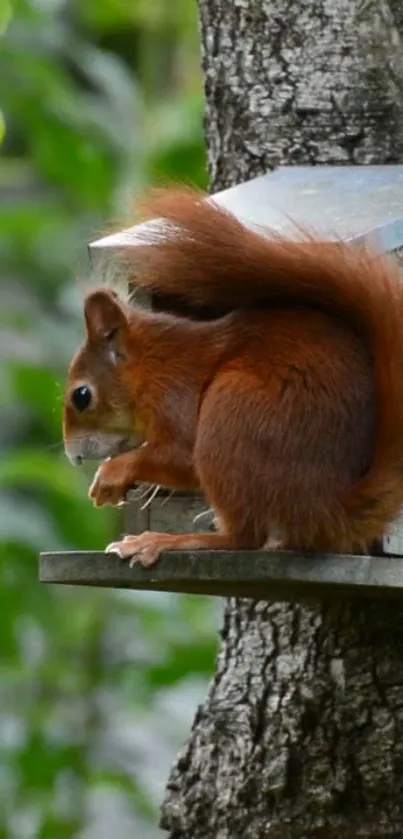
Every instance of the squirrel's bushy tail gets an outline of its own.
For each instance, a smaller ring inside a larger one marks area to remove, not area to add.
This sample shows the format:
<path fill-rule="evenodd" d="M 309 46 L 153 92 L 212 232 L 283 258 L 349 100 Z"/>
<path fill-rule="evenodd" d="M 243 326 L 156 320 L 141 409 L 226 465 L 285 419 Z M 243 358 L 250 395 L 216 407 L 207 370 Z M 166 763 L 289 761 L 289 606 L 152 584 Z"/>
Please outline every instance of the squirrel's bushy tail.
<path fill-rule="evenodd" d="M 381 536 L 387 524 L 397 516 L 403 503 L 403 293 L 398 266 L 392 261 L 359 246 L 319 241 L 309 234 L 297 242 L 269 230 L 259 233 L 248 229 L 231 214 L 202 193 L 184 188 L 160 193 L 147 205 L 148 217 L 161 219 L 159 226 L 153 226 L 138 246 L 125 251 L 125 262 L 137 284 L 159 293 L 176 296 L 189 305 L 230 309 L 246 307 L 263 302 L 297 301 L 322 307 L 348 320 L 362 335 L 373 360 L 376 404 L 376 435 L 372 463 L 366 476 L 347 491 L 341 501 L 349 522 L 349 535 L 353 538 L 355 520 L 358 543 L 365 531 L 368 543 Z"/>

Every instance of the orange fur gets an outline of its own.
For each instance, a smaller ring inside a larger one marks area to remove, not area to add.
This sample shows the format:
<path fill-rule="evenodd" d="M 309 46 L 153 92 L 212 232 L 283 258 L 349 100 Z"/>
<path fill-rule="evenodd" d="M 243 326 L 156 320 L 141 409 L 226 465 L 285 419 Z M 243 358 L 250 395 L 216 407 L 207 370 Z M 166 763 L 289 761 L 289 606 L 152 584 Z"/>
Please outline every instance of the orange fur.
<path fill-rule="evenodd" d="M 137 284 L 186 305 L 210 307 L 229 312 L 222 318 L 204 323 L 129 308 L 98 290 L 86 300 L 87 341 L 71 364 L 66 395 L 64 429 L 66 444 L 86 433 L 106 432 L 114 425 L 128 433 L 135 428 L 146 446 L 119 455 L 102 466 L 90 492 L 96 503 L 118 503 L 131 484 L 141 481 L 185 488 L 201 487 L 219 522 L 219 534 L 168 537 L 150 534 L 112 547 L 125 556 L 138 551 L 144 562 L 153 560 L 164 547 L 263 547 L 280 531 L 284 546 L 299 549 L 356 551 L 367 550 L 397 516 L 403 503 L 403 292 L 395 263 L 358 246 L 319 242 L 306 234 L 301 241 L 291 241 L 272 232 L 252 232 L 202 194 L 185 189 L 165 192 L 149 204 L 149 215 L 163 220 L 150 239 L 122 254 L 129 279 L 135 275 Z M 86 413 L 76 413 L 69 396 L 75 381 L 92 380 L 99 391 L 97 404 Z M 110 365 L 103 335 L 111 323 L 111 307 L 117 307 L 119 327 L 113 338 L 118 361 Z"/>

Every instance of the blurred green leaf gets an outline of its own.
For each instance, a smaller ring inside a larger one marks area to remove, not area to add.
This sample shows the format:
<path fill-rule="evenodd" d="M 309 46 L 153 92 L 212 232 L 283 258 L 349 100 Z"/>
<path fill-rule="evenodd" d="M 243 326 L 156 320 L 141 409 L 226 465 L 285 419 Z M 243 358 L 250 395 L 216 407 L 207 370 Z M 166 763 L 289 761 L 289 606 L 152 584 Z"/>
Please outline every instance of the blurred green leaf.
<path fill-rule="evenodd" d="M 0 35 L 2 35 L 5 31 L 11 18 L 12 11 L 11 4 L 10 0 L 0 0 Z"/>
<path fill-rule="evenodd" d="M 0 36 L 4 33 L 6 29 L 11 18 L 12 11 L 11 6 L 10 0 L 0 0 Z M 3 140 L 5 132 L 5 124 L 2 112 L 0 111 L 0 147 Z"/>
<path fill-rule="evenodd" d="M 2 542 L 15 547 L 19 545 L 24 544 L 39 551 L 43 549 L 43 545 L 49 542 L 61 551 L 63 545 L 57 535 L 51 516 L 41 509 L 39 504 L 26 502 L 20 505 L 15 501 L 1 493 L 0 498 L 0 527 Z"/>

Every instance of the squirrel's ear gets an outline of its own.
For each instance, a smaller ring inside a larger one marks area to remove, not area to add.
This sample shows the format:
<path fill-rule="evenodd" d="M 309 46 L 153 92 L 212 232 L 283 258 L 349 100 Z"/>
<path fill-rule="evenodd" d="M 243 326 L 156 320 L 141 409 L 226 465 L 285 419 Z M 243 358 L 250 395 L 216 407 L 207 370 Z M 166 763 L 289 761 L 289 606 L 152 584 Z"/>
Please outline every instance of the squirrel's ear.
<path fill-rule="evenodd" d="M 105 342 L 111 344 L 118 344 L 123 337 L 128 325 L 128 319 L 123 307 L 120 303 L 116 294 L 112 291 L 105 289 L 100 289 L 88 294 L 85 300 L 84 307 L 84 312 L 88 336 L 91 339 Z"/>

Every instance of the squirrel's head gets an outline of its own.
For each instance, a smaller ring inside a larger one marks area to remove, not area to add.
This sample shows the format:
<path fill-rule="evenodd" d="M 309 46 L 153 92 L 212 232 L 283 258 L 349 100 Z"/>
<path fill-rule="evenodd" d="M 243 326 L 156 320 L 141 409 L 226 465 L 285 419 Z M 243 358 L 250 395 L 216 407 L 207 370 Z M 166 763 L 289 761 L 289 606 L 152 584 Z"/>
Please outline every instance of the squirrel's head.
<path fill-rule="evenodd" d="M 107 289 L 96 289 L 86 296 L 84 307 L 86 334 L 85 342 L 72 359 L 69 369 L 64 396 L 63 435 L 66 454 L 75 466 L 86 460 L 101 460 L 139 446 L 144 440 L 141 427 L 134 414 L 133 407 L 130 403 L 130 392 L 124 383 L 129 371 L 131 336 L 131 317 L 128 305 L 123 303 L 114 291 Z"/>

